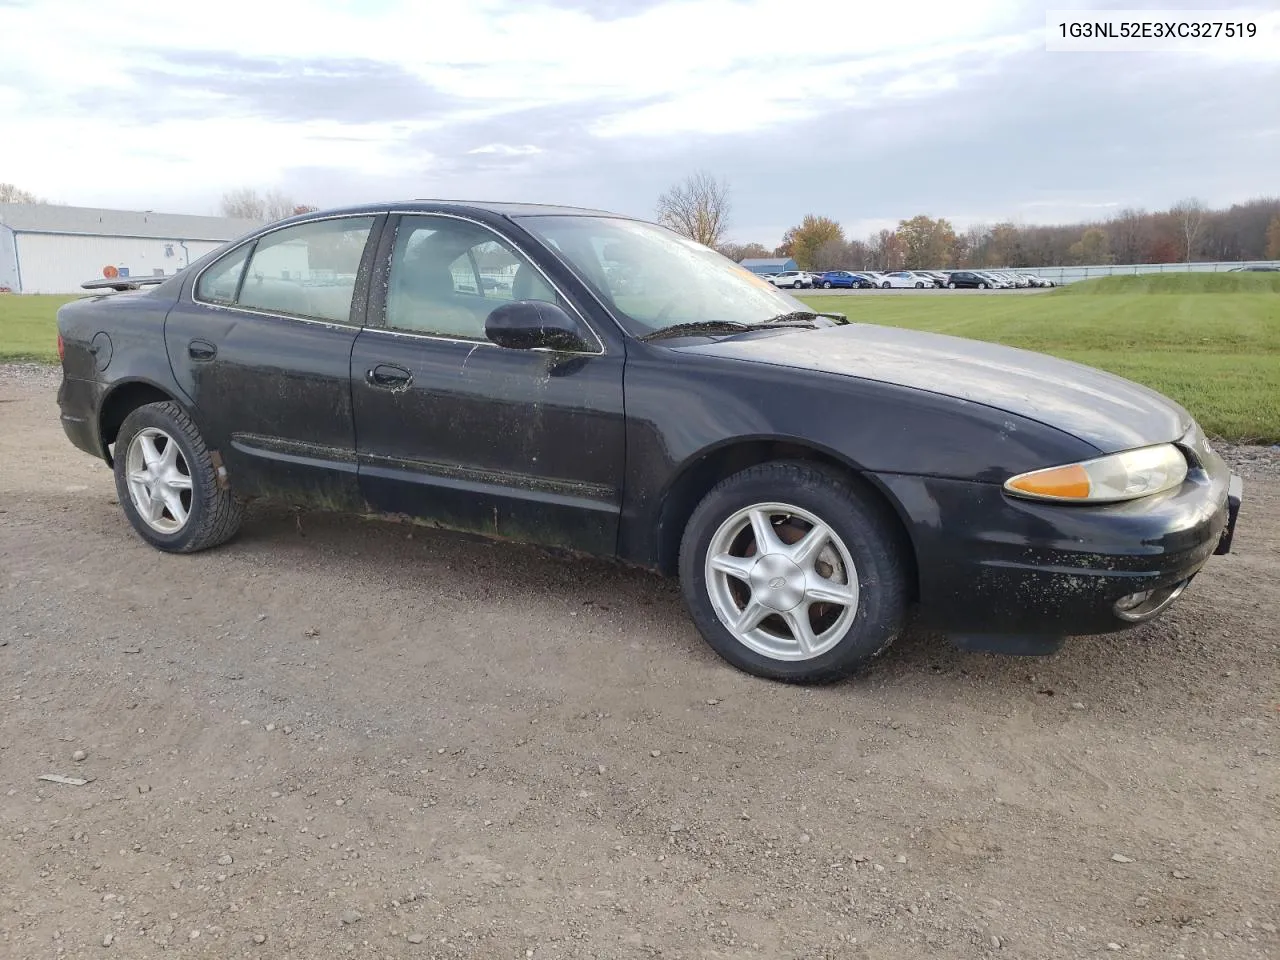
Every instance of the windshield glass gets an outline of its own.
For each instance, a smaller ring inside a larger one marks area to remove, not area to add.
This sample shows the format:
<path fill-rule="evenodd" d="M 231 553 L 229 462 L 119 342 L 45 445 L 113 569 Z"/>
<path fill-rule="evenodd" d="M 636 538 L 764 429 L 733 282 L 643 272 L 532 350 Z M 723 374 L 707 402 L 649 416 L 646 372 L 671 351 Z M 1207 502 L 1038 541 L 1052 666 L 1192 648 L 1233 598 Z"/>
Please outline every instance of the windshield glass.
<path fill-rule="evenodd" d="M 807 310 L 802 303 L 782 293 L 772 284 L 712 250 L 655 224 L 603 217 L 533 216 L 520 218 L 519 223 L 558 251 L 616 314 L 633 335 L 640 336 L 679 324 L 706 322 L 760 324 L 785 314 Z"/>

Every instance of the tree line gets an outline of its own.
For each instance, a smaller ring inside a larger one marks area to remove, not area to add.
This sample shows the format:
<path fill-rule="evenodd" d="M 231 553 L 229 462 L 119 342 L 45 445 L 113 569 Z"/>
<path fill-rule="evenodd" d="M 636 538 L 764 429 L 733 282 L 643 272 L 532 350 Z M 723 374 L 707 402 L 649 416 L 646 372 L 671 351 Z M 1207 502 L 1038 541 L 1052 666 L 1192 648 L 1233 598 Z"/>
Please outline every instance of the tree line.
<path fill-rule="evenodd" d="M 658 220 L 680 233 L 733 259 L 791 257 L 802 270 L 865 269 L 888 271 L 908 269 L 1059 266 L 1280 259 L 1280 197 L 1259 198 L 1222 209 L 1211 209 L 1199 199 L 1186 199 L 1161 212 L 1127 208 L 1109 219 L 1077 224 L 1031 225 L 1008 222 L 975 225 L 959 232 L 949 220 L 922 214 L 898 222 L 896 229 L 883 229 L 864 239 L 848 238 L 837 220 L 812 213 L 787 231 L 778 247 L 726 241 L 731 207 L 728 184 L 701 170 L 660 196 L 657 206 Z"/>

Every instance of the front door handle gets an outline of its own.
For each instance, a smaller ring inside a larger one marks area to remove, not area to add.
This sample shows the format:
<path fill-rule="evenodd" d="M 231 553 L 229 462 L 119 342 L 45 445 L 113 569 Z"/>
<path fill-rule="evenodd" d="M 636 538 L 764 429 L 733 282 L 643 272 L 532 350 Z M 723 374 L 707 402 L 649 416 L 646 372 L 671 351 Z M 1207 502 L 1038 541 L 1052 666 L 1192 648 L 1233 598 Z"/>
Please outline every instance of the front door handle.
<path fill-rule="evenodd" d="M 189 357 L 193 360 L 200 361 L 209 361 L 214 359 L 216 355 L 216 347 L 207 341 L 197 339 L 190 342 L 188 348 Z"/>
<path fill-rule="evenodd" d="M 412 383 L 413 377 L 411 372 L 399 366 L 388 364 L 378 364 L 366 372 L 366 380 L 371 386 L 394 390 L 402 390 L 408 388 Z"/>

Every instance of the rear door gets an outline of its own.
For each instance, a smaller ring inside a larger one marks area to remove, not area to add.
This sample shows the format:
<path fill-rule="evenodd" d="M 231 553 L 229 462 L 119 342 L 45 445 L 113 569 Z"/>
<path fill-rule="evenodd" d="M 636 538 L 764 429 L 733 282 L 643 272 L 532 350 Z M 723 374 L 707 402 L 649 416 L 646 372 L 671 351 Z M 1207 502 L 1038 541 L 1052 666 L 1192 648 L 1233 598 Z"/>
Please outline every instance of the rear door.
<path fill-rule="evenodd" d="M 352 358 L 352 383 L 361 493 L 376 511 L 413 517 L 448 527 L 605 555 L 615 553 L 624 467 L 623 352 L 609 352 L 587 323 L 582 309 L 561 292 L 514 242 L 488 225 L 448 214 L 400 216 L 388 225 L 373 281 L 368 324 L 356 340 Z M 503 349 L 485 338 L 484 323 L 489 312 L 511 299 L 554 301 L 580 320 L 591 349 L 576 353 Z"/>
<path fill-rule="evenodd" d="M 206 440 L 223 458 L 234 490 L 248 496 L 271 496 L 293 502 L 342 509 L 359 507 L 350 380 L 350 353 L 364 317 L 372 241 L 385 217 L 367 215 L 319 219 L 281 228 L 240 246 L 203 270 L 165 322 L 166 347 L 176 379 L 190 399 Z"/>

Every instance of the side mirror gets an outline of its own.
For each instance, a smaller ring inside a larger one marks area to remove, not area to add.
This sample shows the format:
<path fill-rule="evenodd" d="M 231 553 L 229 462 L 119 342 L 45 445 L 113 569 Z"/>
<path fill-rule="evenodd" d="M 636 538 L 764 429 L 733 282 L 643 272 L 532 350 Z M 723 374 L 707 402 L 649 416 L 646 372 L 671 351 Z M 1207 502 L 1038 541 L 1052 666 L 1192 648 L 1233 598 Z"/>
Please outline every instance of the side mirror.
<path fill-rule="evenodd" d="M 556 304 L 535 300 L 520 300 L 500 305 L 489 314 L 485 323 L 485 334 L 490 341 L 504 348 L 525 350 L 541 348 L 558 351 L 590 351 L 590 346 L 582 335 L 580 324 Z"/>

